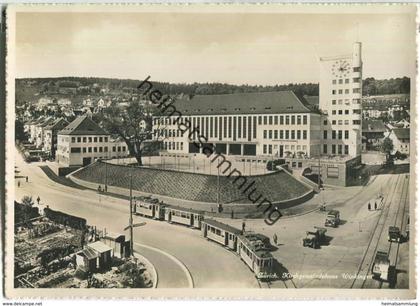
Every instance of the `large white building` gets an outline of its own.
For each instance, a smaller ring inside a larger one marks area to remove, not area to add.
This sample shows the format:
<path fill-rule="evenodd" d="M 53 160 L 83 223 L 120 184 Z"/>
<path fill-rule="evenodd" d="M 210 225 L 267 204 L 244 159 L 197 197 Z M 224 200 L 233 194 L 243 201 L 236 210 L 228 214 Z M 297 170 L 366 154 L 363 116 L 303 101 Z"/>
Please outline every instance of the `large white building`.
<path fill-rule="evenodd" d="M 196 145 L 199 136 L 205 136 L 208 141 L 203 147 L 208 146 L 216 147 L 216 152 L 229 155 L 279 157 L 297 156 L 306 157 L 317 156 L 320 152 L 320 131 L 321 127 L 320 114 L 310 109 L 306 104 L 303 98 L 299 98 L 291 91 L 277 92 L 245 93 L 217 95 L 201 95 L 188 99 L 177 100 L 175 106 L 178 112 L 182 114 L 180 122 L 190 122 L 192 127 L 196 127 L 199 132 L 189 135 L 192 130 L 183 133 L 178 126 L 177 117 L 154 117 L 153 127 L 155 140 L 162 140 L 161 149 L 170 153 L 189 154 L 200 153 Z"/>
<path fill-rule="evenodd" d="M 322 133 L 323 143 L 322 153 L 326 155 L 348 155 L 352 157 L 360 156 L 362 147 L 362 106 L 361 102 L 362 96 L 362 72 L 361 43 L 358 42 L 353 45 L 353 53 L 348 55 L 320 58 L 321 74 L 319 86 L 320 90 L 319 107 L 325 116 L 323 116 L 323 129 Z"/>
<path fill-rule="evenodd" d="M 57 133 L 57 143 L 56 160 L 61 167 L 85 166 L 93 162 L 98 159 L 106 159 L 118 157 L 124 157 L 128 155 L 127 145 L 123 142 L 112 139 L 110 134 L 103 129 L 91 119 L 87 116 L 80 116 L 63 129 Z"/>

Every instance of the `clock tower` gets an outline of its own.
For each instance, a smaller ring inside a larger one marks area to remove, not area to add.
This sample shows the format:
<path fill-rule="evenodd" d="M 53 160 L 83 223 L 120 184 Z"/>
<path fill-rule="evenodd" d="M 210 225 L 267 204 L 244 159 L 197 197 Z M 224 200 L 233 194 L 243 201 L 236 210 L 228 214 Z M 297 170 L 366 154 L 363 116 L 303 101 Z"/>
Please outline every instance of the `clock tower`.
<path fill-rule="evenodd" d="M 362 93 L 362 75 L 361 42 L 356 42 L 353 46 L 353 52 L 347 55 L 327 57 L 320 58 L 321 74 L 319 87 L 320 87 L 319 107 L 323 115 L 321 125 L 322 155 L 343 155 L 353 157 L 360 155 L 362 145 L 361 141 L 362 119 L 361 103 Z"/>

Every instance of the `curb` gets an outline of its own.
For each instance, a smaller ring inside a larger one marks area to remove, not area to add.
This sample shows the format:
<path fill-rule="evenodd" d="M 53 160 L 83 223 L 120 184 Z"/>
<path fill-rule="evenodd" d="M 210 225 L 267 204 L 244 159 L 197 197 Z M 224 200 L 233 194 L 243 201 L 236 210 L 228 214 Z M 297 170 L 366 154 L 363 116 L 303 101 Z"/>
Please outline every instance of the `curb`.
<path fill-rule="evenodd" d="M 190 288 L 194 288 L 194 284 L 192 276 L 188 268 L 177 258 L 175 256 L 168 253 L 162 250 L 161 249 L 146 245 L 137 243 L 133 243 L 136 245 L 142 247 L 147 248 L 160 253 L 168 257 L 174 261 L 175 261 L 178 266 L 182 269 L 187 276 L 189 285 Z"/>
<path fill-rule="evenodd" d="M 138 258 L 141 262 L 144 262 L 146 267 L 150 267 L 153 279 L 153 288 L 157 288 L 158 280 L 158 275 L 155 267 L 147 258 L 135 251 L 133 251 L 134 256 Z"/>

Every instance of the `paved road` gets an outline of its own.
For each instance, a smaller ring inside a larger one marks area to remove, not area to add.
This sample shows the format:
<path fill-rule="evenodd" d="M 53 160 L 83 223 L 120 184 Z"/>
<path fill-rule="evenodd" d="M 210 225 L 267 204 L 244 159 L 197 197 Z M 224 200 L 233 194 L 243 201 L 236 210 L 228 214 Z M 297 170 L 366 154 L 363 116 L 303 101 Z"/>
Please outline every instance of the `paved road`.
<path fill-rule="evenodd" d="M 162 251 L 174 256 L 184 265 L 191 274 L 195 287 L 208 288 L 206 287 L 232 288 L 239 287 L 254 288 L 259 286 L 252 272 L 239 259 L 235 254 L 214 243 L 208 242 L 201 237 L 200 231 L 181 226 L 171 225 L 165 222 L 136 217 L 136 221 L 146 221 L 148 225 L 134 229 L 134 241 L 146 245 L 157 248 Z M 17 188 L 17 182 L 15 182 L 15 197 L 18 201 L 25 195 L 29 195 L 36 199 L 39 195 L 41 199 L 41 208 L 48 204 L 52 209 L 61 210 L 87 219 L 89 224 L 95 225 L 100 229 L 106 228 L 107 231 L 116 232 L 121 232 L 128 222 L 128 201 L 100 195 L 93 191 L 76 189 L 58 184 L 50 180 L 39 167 L 40 163 L 26 164 L 17 152 L 15 164 L 20 172 L 19 176 L 29 176 L 29 184 L 20 178 L 21 187 Z M 189 286 L 188 275 L 178 262 L 163 254 L 149 249 L 139 248 L 135 248 L 155 265 L 159 278 L 158 287 L 175 288 Z"/>
<path fill-rule="evenodd" d="M 314 226 L 324 226 L 326 213 L 317 211 L 301 216 L 280 219 L 274 226 L 267 226 L 262 220 L 246 220 L 247 229 L 262 233 L 271 238 L 275 233 L 278 238 L 278 249 L 273 251 L 273 255 L 283 266 L 285 273 L 289 272 L 293 276 L 295 285 L 299 288 L 349 288 L 353 282 L 352 275 L 356 275 L 369 243 L 370 239 L 381 214 L 381 210 L 367 210 L 367 203 L 381 192 L 388 198 L 399 198 L 403 185 L 396 185 L 398 174 L 388 174 L 375 176 L 366 187 L 351 187 L 330 189 L 323 192 L 326 196 L 318 195 L 314 200 L 318 200 L 320 204 L 325 201 L 328 209 L 338 209 L 341 214 L 342 224 L 337 228 L 327 228 L 328 243 L 319 249 L 306 248 L 302 246 L 302 240 L 305 236 L 305 231 L 312 230 Z M 243 220 L 223 220 L 239 228 Z M 394 220 L 398 210 L 393 207 L 389 214 L 390 220 Z M 273 282 L 272 287 L 285 288 L 284 282 Z"/>

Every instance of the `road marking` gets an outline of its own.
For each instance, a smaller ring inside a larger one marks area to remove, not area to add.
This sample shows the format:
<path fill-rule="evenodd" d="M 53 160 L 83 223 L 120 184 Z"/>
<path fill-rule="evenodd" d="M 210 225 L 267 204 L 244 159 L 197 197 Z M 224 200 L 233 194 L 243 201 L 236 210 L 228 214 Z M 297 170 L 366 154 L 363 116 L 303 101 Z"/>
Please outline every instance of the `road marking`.
<path fill-rule="evenodd" d="M 158 252 L 168 257 L 172 260 L 183 270 L 187 277 L 189 285 L 190 288 L 194 288 L 194 284 L 192 276 L 188 268 L 177 258 L 175 256 L 168 253 L 158 248 L 142 244 L 137 243 L 133 243 L 136 245 L 140 247 L 142 247 Z"/>

